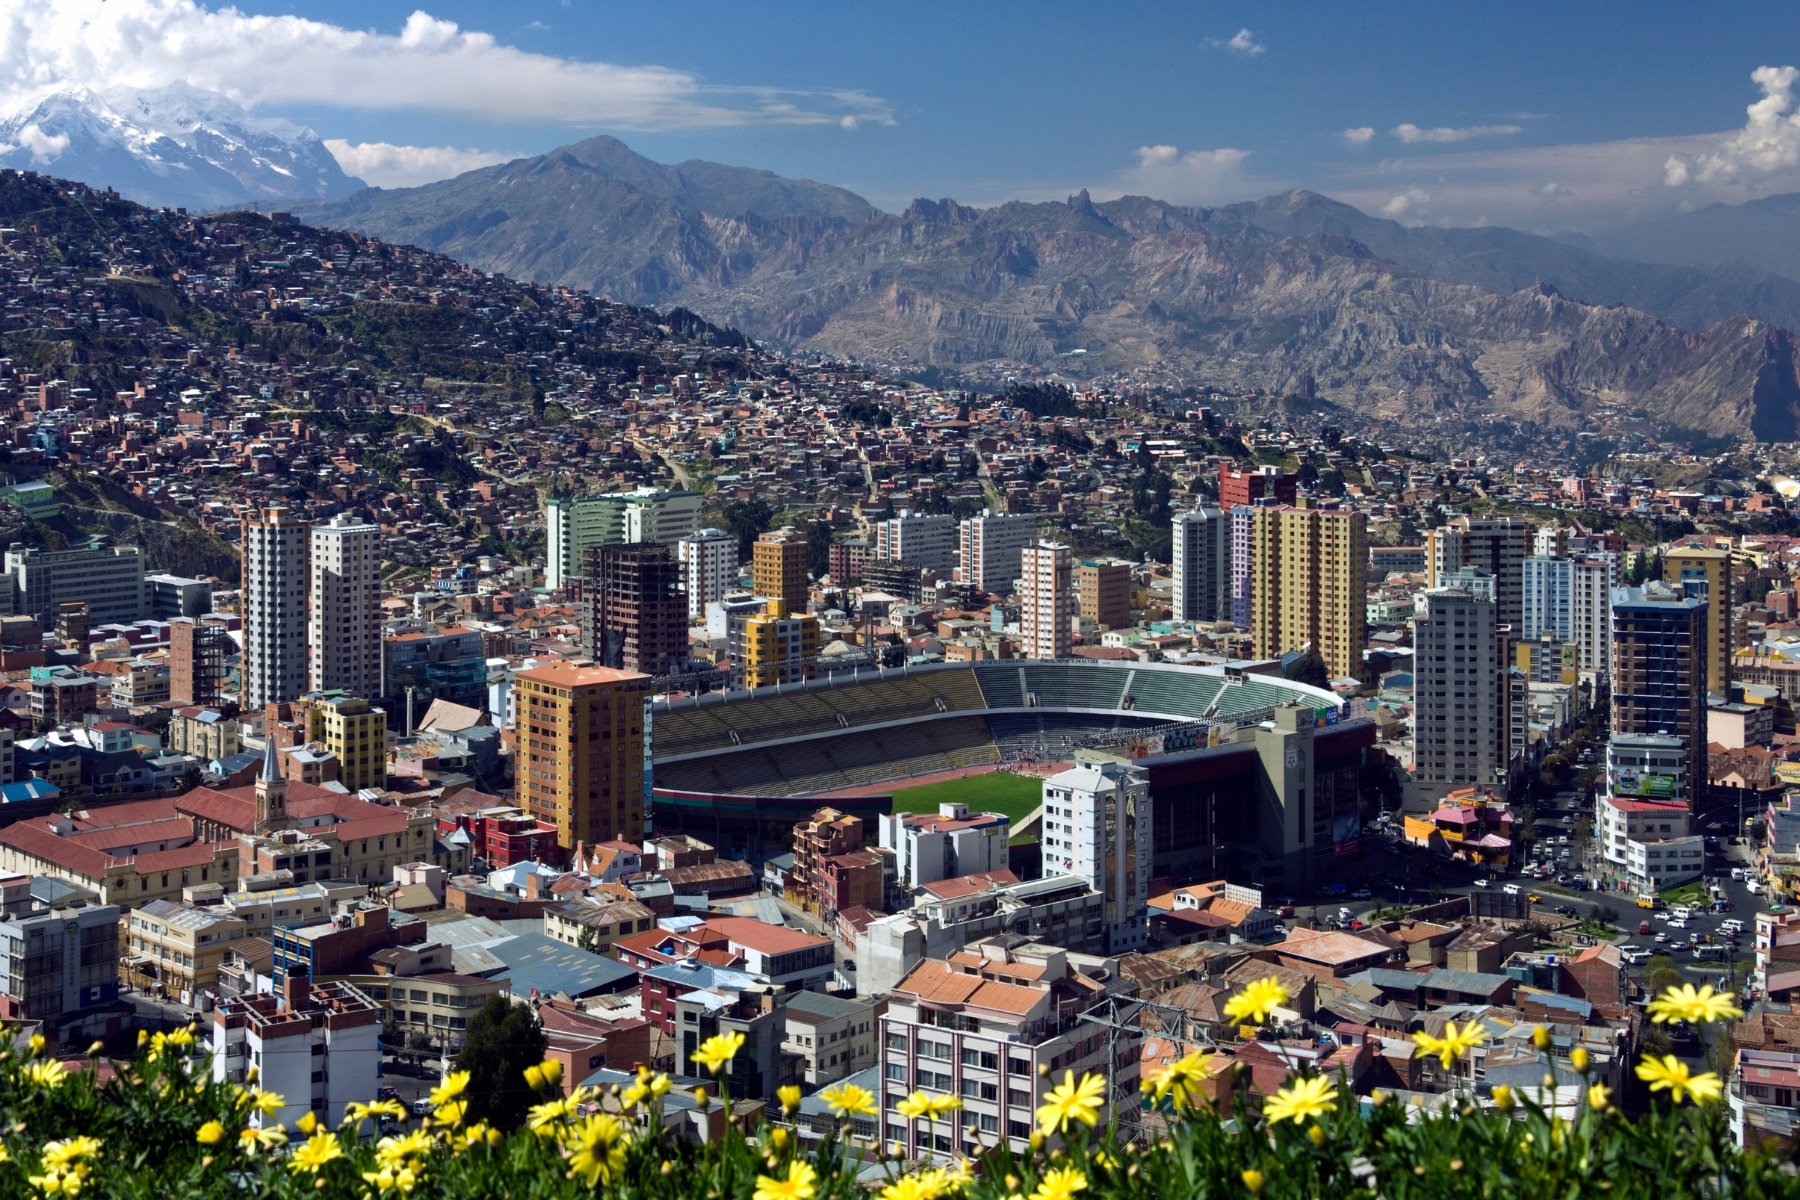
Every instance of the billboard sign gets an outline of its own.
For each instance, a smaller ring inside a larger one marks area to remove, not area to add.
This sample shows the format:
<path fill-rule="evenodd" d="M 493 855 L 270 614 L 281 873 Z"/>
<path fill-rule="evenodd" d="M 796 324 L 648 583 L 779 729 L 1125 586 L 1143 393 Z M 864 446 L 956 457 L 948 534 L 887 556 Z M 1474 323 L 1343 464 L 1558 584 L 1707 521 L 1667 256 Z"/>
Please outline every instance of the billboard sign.
<path fill-rule="evenodd" d="M 1632 767 L 1624 767 L 1615 772 L 1612 791 L 1616 796 L 1657 800 L 1673 800 L 1678 797 L 1679 789 L 1676 777 L 1666 774 L 1643 771 Z"/>

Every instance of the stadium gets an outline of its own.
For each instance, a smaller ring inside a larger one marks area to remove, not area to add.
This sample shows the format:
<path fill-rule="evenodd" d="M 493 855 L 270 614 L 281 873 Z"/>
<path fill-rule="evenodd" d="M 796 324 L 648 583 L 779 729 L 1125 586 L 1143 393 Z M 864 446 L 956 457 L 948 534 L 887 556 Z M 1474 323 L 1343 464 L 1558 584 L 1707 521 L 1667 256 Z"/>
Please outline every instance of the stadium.
<path fill-rule="evenodd" d="M 1268 843 L 1258 823 L 1266 817 L 1253 742 L 1234 740 L 1235 731 L 1269 722 L 1281 706 L 1298 705 L 1305 714 L 1306 734 L 1320 749 L 1319 769 L 1337 769 L 1351 755 L 1356 773 L 1374 732 L 1368 722 L 1347 720 L 1339 698 L 1326 690 L 1232 667 L 1071 659 L 945 663 L 838 676 L 754 691 L 713 693 L 656 703 L 651 714 L 655 825 L 659 832 L 691 832 L 755 860 L 787 842 L 793 823 L 809 815 L 821 794 L 863 791 L 928 775 L 995 767 L 1020 760 L 1067 761 L 1079 747 L 1108 746 L 1142 762 L 1149 773 L 1158 820 L 1158 866 L 1193 868 L 1196 852 L 1215 861 L 1230 842 Z M 832 806 L 867 817 L 887 810 L 887 796 L 832 796 Z"/>

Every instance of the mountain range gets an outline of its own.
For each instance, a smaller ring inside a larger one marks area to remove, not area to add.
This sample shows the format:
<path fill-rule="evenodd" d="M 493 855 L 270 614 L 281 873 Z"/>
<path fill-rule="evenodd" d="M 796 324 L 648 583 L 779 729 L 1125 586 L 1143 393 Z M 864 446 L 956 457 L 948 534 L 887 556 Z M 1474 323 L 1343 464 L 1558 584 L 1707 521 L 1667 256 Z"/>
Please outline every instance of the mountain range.
<path fill-rule="evenodd" d="M 1790 328 L 1800 327 L 1800 281 L 1726 261 L 1701 266 L 1637 261 L 1509 229 L 1411 229 L 1305 190 L 1208 210 L 1133 196 L 1096 204 L 1085 191 L 1061 203 L 1011 203 L 980 210 L 948 200 L 920 201 L 890 215 L 835 187 L 710 164 L 657 165 L 604 136 L 419 188 L 369 191 L 296 209 L 303 218 L 420 246 L 522 278 L 579 286 L 639 304 L 680 304 L 762 339 L 894 365 L 991 372 L 1017 368 L 1097 374 L 1132 371 L 1186 381 L 1315 393 L 1385 419 L 1453 409 L 1576 428 L 1601 404 L 1629 405 L 1698 435 L 1800 438 L 1800 358 Z"/>
<path fill-rule="evenodd" d="M 313 130 L 278 118 L 256 117 L 224 95 L 178 84 L 147 90 L 116 87 L 98 93 L 79 86 L 63 87 L 0 118 L 0 167 L 38 171 L 114 189 L 130 199 L 146 205 L 217 209 L 290 198 L 342 196 L 363 189 L 362 181 L 347 175 Z"/>
<path fill-rule="evenodd" d="M 1695 435 L 1800 440 L 1800 250 L 1800 197 L 1708 209 L 1606 235 L 1545 237 L 1503 228 L 1415 228 L 1384 220 L 1307 190 L 1212 209 L 1137 197 L 975 207 L 924 199 L 893 215 L 841 187 L 700 161 L 661 165 L 604 136 L 413 189 L 358 189 L 309 129 L 250 115 L 220 96 L 178 88 L 149 93 L 64 91 L 0 125 L 8 162 L 81 178 L 152 202 L 185 187 L 181 203 L 217 208 L 253 203 L 290 208 L 302 219 L 418 246 L 526 280 L 579 286 L 632 304 L 678 305 L 786 347 L 845 355 L 896 369 L 936 367 L 989 379 L 1021 371 L 1311 393 L 1379 419 L 1447 413 L 1582 428 L 1606 404 L 1633 408 Z"/>

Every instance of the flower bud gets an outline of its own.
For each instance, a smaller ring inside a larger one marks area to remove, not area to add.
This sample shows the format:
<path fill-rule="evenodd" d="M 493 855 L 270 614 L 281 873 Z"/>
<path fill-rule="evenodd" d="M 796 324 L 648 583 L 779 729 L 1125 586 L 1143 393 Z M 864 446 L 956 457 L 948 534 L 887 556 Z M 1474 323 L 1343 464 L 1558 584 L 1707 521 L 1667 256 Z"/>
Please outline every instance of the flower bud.
<path fill-rule="evenodd" d="M 1322 1148 L 1326 1141 L 1326 1136 L 1322 1127 L 1315 1123 L 1309 1127 L 1308 1132 L 1309 1140 L 1315 1148 Z"/>
<path fill-rule="evenodd" d="M 1547 1027 L 1540 1025 L 1533 1028 L 1532 1041 L 1535 1048 L 1540 1051 L 1548 1050 L 1551 1044 L 1551 1033 Z"/>
<path fill-rule="evenodd" d="M 1584 1075 L 1589 1071 L 1590 1059 L 1589 1053 L 1585 1047 L 1577 1046 L 1571 1051 L 1570 1060 L 1570 1065 L 1576 1072 Z"/>
<path fill-rule="evenodd" d="M 1495 1107 L 1501 1111 L 1508 1111 L 1513 1107 L 1514 1099 L 1511 1088 L 1504 1084 L 1494 1085 L 1492 1093 Z"/>
<path fill-rule="evenodd" d="M 1264 1176 L 1260 1171 L 1253 1169 L 1245 1169 L 1240 1176 L 1246 1190 L 1252 1195 L 1260 1193 L 1264 1184 Z"/>

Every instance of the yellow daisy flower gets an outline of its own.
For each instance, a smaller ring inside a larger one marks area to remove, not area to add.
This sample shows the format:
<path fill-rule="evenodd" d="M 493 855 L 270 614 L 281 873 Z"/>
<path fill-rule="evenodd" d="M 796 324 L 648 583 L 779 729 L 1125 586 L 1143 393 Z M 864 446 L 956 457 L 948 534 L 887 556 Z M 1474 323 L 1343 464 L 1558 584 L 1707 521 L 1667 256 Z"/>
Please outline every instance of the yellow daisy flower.
<path fill-rule="evenodd" d="M 1079 1169 L 1071 1167 L 1051 1170 L 1045 1173 L 1032 1195 L 1032 1200 L 1071 1200 L 1078 1192 L 1086 1189 L 1088 1185 L 1086 1177 Z"/>
<path fill-rule="evenodd" d="M 1288 1087 L 1280 1090 L 1265 1103 L 1264 1113 L 1271 1125 L 1287 1119 L 1298 1125 L 1332 1110 L 1338 1093 L 1329 1079 L 1316 1076 L 1299 1080 Z"/>
<path fill-rule="evenodd" d="M 316 1174 L 328 1163 L 344 1156 L 342 1145 L 334 1134 L 319 1131 L 296 1147 L 288 1163 L 289 1170 L 295 1173 L 307 1173 Z"/>
<path fill-rule="evenodd" d="M 1413 1036 L 1416 1047 L 1413 1057 L 1439 1056 L 1443 1069 L 1449 1070 L 1457 1060 L 1487 1040 L 1486 1029 L 1476 1021 L 1472 1019 L 1460 1028 L 1453 1021 L 1446 1024 L 1443 1036 L 1437 1037 L 1423 1031 L 1416 1032 Z"/>
<path fill-rule="evenodd" d="M 1743 1016 L 1743 1012 L 1728 994 L 1716 991 L 1711 983 L 1697 988 L 1693 983 L 1684 983 L 1677 986 L 1671 986 L 1649 1004 L 1648 1010 L 1654 1023 L 1667 1023 L 1677 1021 L 1702 1024 L 1725 1020 L 1735 1020 Z"/>
<path fill-rule="evenodd" d="M 1722 1083 L 1718 1076 L 1711 1072 L 1695 1075 L 1688 1066 L 1673 1055 L 1667 1055 L 1659 1059 L 1649 1055 L 1635 1067 L 1637 1076 L 1648 1083 L 1652 1092 L 1667 1090 L 1678 1104 L 1690 1093 L 1698 1103 L 1716 1102 L 1722 1094 Z"/>
<path fill-rule="evenodd" d="M 739 1032 L 734 1031 L 709 1037 L 692 1056 L 692 1063 L 716 1074 L 728 1066 L 745 1043 L 745 1036 Z"/>
<path fill-rule="evenodd" d="M 1093 1128 L 1097 1123 L 1099 1112 L 1104 1103 L 1106 1084 L 1103 1078 L 1089 1072 L 1076 1082 L 1072 1070 L 1068 1070 L 1062 1083 L 1051 1090 L 1036 1111 L 1039 1132 L 1046 1136 L 1063 1131 L 1072 1120 Z"/>
<path fill-rule="evenodd" d="M 797 1161 L 790 1164 L 786 1178 L 778 1178 L 758 1175 L 752 1200 L 812 1200 L 816 1193 L 817 1171 L 806 1161 Z"/>
<path fill-rule="evenodd" d="M 1260 1025 L 1266 1021 L 1274 1009 L 1288 1002 L 1291 997 L 1276 977 L 1269 976 L 1250 983 L 1226 1004 L 1222 1014 L 1233 1023 Z"/>
<path fill-rule="evenodd" d="M 873 1093 L 856 1085 L 845 1083 L 821 1092 L 819 1097 L 839 1116 L 876 1116 L 877 1110 Z"/>

